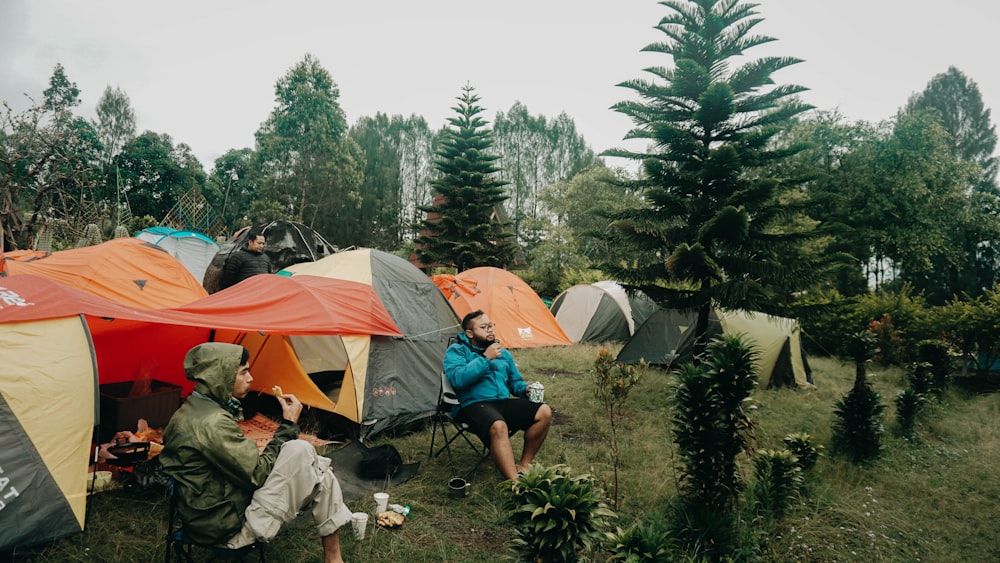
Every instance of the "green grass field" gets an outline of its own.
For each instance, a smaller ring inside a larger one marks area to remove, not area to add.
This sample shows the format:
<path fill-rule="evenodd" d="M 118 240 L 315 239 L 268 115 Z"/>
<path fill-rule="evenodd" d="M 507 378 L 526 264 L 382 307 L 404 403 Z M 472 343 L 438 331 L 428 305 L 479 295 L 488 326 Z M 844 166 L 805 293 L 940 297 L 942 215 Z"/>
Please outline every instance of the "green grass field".
<path fill-rule="evenodd" d="M 974 395 L 954 390 L 928 408 L 918 427 L 918 441 L 911 443 L 898 438 L 892 400 L 905 384 L 899 369 L 872 367 L 869 378 L 887 405 L 885 455 L 871 466 L 859 467 L 824 455 L 808 476 L 804 496 L 763 545 L 763 561 L 955 562 L 1000 560 L 1000 424 L 1000 394 Z M 484 463 L 473 476 L 470 497 L 450 500 L 445 485 L 451 473 L 446 455 L 428 461 L 431 427 L 402 436 L 381 436 L 377 441 L 395 444 L 407 462 L 421 461 L 420 471 L 413 480 L 390 490 L 391 502 L 410 505 L 413 509 L 402 529 L 369 529 L 367 539 L 358 542 L 348 529 L 341 534 L 345 560 L 353 562 L 384 561 L 417 562 L 508 560 L 506 544 L 512 533 L 500 508 L 499 475 L 490 463 Z M 593 395 L 590 371 L 599 348 L 588 344 L 573 347 L 514 351 L 526 380 L 544 382 L 547 402 L 555 409 L 554 425 L 537 461 L 547 464 L 566 463 L 578 472 L 591 473 L 607 486 L 613 478 L 607 437 L 608 423 Z M 669 421 L 670 375 L 651 369 L 626 402 L 625 430 L 622 437 L 620 524 L 642 521 L 675 495 L 678 474 Z M 167 500 L 163 495 L 116 490 L 92 496 L 90 521 L 85 535 L 14 554 L 14 561 L 99 561 L 146 562 L 162 560 Z M 756 448 L 781 448 L 784 435 L 793 432 L 809 432 L 817 445 L 828 445 L 833 404 L 853 383 L 854 366 L 830 358 L 811 358 L 815 389 L 756 390 Z M 310 526 L 285 531 L 267 548 L 269 562 L 322 561 L 320 544 Z M 470 450 L 455 447 L 456 462 L 468 467 L 476 460 Z M 370 498 L 351 505 L 354 510 L 371 511 Z M 606 561 L 607 553 L 594 555 L 593 561 Z"/>

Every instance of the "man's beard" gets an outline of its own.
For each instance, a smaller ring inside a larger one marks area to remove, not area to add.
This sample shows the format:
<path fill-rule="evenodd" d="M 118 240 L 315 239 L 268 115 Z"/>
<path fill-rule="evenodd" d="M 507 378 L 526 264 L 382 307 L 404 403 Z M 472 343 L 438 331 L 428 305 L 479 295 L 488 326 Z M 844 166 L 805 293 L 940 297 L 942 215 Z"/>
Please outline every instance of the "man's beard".
<path fill-rule="evenodd" d="M 482 348 L 486 348 L 491 345 L 496 341 L 495 336 L 488 336 L 484 339 L 480 339 L 479 337 L 475 336 L 473 338 L 473 342 L 477 347 Z"/>

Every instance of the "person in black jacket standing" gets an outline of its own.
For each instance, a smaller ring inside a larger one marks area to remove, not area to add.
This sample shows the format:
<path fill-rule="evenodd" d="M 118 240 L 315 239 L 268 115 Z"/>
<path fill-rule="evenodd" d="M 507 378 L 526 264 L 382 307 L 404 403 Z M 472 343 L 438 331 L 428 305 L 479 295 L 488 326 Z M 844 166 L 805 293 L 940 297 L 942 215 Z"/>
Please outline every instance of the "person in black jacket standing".
<path fill-rule="evenodd" d="M 265 237 L 259 230 L 253 229 L 248 233 L 246 246 L 242 247 L 231 255 L 225 264 L 219 289 L 224 289 L 255 275 L 271 273 L 271 266 L 269 257 L 264 253 Z"/>

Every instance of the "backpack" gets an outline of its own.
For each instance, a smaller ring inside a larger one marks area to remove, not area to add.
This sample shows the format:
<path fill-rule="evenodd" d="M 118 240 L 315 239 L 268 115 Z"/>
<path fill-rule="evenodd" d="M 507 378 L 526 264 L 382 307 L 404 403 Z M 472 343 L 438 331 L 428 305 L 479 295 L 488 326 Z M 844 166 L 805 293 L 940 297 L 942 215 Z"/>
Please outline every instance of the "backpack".
<path fill-rule="evenodd" d="M 403 463 L 401 456 L 396 448 L 388 443 L 371 448 L 365 449 L 361 454 L 360 473 L 363 478 L 372 480 L 390 478 L 399 470 Z"/>

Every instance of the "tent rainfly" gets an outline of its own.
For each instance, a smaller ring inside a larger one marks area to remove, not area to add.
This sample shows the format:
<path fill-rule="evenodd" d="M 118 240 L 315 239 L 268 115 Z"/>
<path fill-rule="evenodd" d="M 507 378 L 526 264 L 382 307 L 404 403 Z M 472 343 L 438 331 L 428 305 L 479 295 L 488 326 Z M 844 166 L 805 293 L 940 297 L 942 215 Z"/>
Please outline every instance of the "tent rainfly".
<path fill-rule="evenodd" d="M 154 243 L 134 238 L 118 238 L 96 245 L 47 253 L 40 256 L 36 254 L 0 254 L 0 278 L 28 274 L 47 278 L 59 283 L 130 306 L 150 309 L 174 307 L 194 301 L 208 295 L 201 285 L 179 261 Z"/>
<path fill-rule="evenodd" d="M 515 275 L 505 270 L 492 267 L 476 267 L 456 275 L 441 274 L 431 277 L 460 318 L 475 310 L 483 310 L 496 324 L 495 336 L 506 347 L 511 349 L 536 347 L 570 345 L 571 341 L 541 299 L 528 284 Z"/>
<path fill-rule="evenodd" d="M 758 312 L 736 311 L 712 311 L 708 330 L 710 336 L 722 334 L 743 336 L 746 342 L 756 347 L 759 354 L 757 365 L 761 383 L 768 388 L 787 386 L 805 387 L 813 384 L 811 372 L 801 344 L 799 323 L 795 319 L 773 316 Z M 661 309 L 651 315 L 624 346 L 617 356 L 617 361 L 628 364 L 638 363 L 642 359 L 651 364 L 670 367 L 692 360 L 697 312 Z"/>
<path fill-rule="evenodd" d="M 367 438 L 385 430 L 431 416 L 436 410 L 443 357 L 449 338 L 457 334 L 459 319 L 432 281 L 419 269 L 400 257 L 373 248 L 339 252 L 313 262 L 303 262 L 289 267 L 278 273 L 291 276 L 312 275 L 353 281 L 371 286 L 402 333 L 402 337 L 368 335 L 333 337 L 290 337 L 289 341 L 306 373 L 330 396 L 339 396 L 336 412 L 361 425 L 361 438 Z"/>

